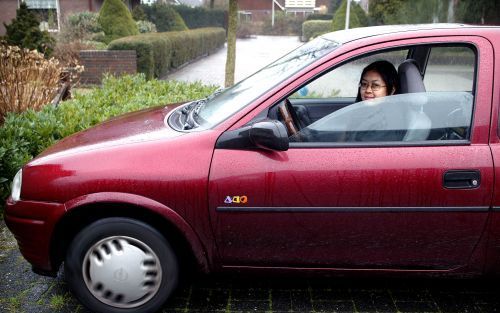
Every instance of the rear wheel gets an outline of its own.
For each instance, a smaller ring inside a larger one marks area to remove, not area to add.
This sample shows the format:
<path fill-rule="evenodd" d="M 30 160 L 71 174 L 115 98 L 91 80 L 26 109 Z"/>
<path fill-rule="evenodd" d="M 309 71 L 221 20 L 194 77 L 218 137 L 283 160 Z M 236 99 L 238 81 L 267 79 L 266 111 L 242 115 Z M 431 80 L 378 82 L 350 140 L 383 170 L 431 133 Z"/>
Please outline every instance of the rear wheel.
<path fill-rule="evenodd" d="M 161 308 L 170 295 L 177 284 L 178 276 L 178 265 L 176 257 L 169 243 L 157 230 L 142 222 L 127 218 L 106 218 L 91 224 L 78 233 L 68 248 L 65 261 L 65 278 L 70 288 L 78 299 L 93 312 L 154 312 Z"/>

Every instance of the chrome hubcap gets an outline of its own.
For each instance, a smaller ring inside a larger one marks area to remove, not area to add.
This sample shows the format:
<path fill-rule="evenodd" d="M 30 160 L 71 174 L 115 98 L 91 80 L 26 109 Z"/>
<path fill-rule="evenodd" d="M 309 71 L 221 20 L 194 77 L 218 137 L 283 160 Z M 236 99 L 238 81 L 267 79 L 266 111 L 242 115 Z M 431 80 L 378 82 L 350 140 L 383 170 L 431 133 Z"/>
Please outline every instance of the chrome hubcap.
<path fill-rule="evenodd" d="M 160 286 L 162 275 L 161 267 L 159 259 L 150 247 L 137 239 L 123 236 L 112 236 L 104 239 L 98 242 L 91 247 L 86 254 L 83 261 L 83 271 L 85 283 L 90 292 L 100 301 L 108 305 L 120 308 L 131 308 L 139 306 L 150 300 L 157 292 Z"/>

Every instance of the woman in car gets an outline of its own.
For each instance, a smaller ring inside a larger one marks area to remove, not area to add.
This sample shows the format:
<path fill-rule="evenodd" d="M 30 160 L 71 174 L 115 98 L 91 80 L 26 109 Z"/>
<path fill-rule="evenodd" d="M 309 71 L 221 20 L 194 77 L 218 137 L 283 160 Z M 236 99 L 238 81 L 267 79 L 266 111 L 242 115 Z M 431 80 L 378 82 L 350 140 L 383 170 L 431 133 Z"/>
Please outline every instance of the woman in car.
<path fill-rule="evenodd" d="M 362 72 L 359 84 L 356 102 L 397 94 L 399 90 L 398 83 L 398 75 L 394 65 L 387 61 L 381 60 L 372 63 L 365 67 Z"/>

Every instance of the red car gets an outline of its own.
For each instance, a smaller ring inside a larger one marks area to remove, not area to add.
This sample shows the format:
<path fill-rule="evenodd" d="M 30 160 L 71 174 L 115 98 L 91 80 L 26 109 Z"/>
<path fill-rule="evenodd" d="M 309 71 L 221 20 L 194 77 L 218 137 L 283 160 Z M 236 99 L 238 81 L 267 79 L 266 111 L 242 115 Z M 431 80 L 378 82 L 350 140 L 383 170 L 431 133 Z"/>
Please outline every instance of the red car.
<path fill-rule="evenodd" d="M 366 273 L 442 275 L 494 274 L 500 272 L 500 172 L 494 165 L 500 163 L 499 119 L 500 85 L 500 28 L 434 24 L 430 25 L 361 28 L 331 33 L 313 40 L 233 86 L 200 101 L 139 111 L 119 117 L 64 139 L 24 166 L 17 174 L 5 214 L 6 223 L 18 241 L 21 252 L 38 274 L 55 274 L 63 261 L 67 282 L 79 300 L 93 312 L 150 312 L 160 309 L 176 286 L 181 270 L 222 271 L 303 271 L 323 273 Z M 375 60 L 386 60 L 399 69 L 397 94 L 361 101 L 355 99 L 358 90 L 385 87 L 359 81 L 362 69 Z"/>

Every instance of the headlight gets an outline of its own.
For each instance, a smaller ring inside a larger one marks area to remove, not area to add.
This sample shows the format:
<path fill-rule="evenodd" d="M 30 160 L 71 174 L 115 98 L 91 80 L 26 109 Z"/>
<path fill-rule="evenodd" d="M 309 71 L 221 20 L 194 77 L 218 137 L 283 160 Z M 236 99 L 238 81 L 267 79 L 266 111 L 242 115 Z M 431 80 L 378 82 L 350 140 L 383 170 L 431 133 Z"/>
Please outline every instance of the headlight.
<path fill-rule="evenodd" d="M 21 190 L 22 182 L 22 169 L 20 169 L 15 176 L 12 183 L 11 194 L 12 200 L 15 201 L 19 201 L 20 199 Z"/>

